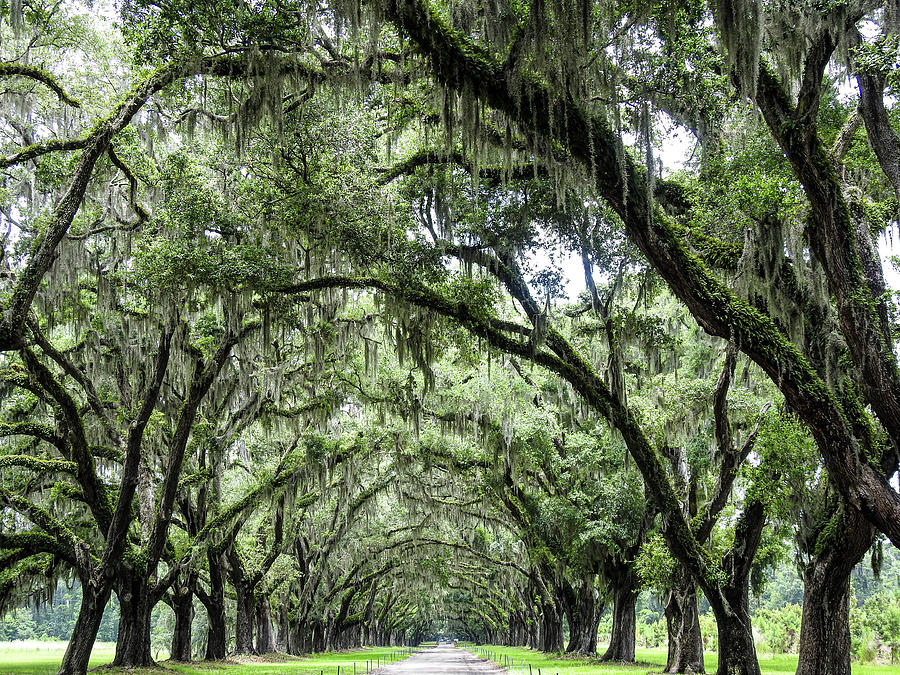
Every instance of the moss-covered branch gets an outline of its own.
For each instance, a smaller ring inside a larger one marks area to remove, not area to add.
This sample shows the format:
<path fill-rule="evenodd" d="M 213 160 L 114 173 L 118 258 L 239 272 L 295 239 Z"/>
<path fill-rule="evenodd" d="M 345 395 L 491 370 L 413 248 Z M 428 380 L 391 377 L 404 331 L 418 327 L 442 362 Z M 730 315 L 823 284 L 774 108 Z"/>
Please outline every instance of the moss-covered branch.
<path fill-rule="evenodd" d="M 877 469 L 865 460 L 867 450 L 861 447 L 838 401 L 800 351 L 770 319 L 731 292 L 685 244 L 683 230 L 652 201 L 645 172 L 622 151 L 619 139 L 603 118 L 590 113 L 576 101 L 553 92 L 548 85 L 527 72 L 508 72 L 493 54 L 447 24 L 424 0 L 389 0 L 383 4 L 387 15 L 431 62 L 437 79 L 452 90 L 464 91 L 515 119 L 522 130 L 536 140 L 560 144 L 568 150 L 572 160 L 588 171 L 594 186 L 622 220 L 630 237 L 707 332 L 733 340 L 776 382 L 788 401 L 810 427 L 827 460 L 829 470 L 842 493 L 884 531 L 896 545 L 900 545 L 900 498 Z M 874 360 L 893 362 L 893 355 L 876 349 Z M 884 382 L 880 377 L 868 384 L 875 386 Z M 900 438 L 900 413 L 896 421 Z"/>
<path fill-rule="evenodd" d="M 157 404 L 159 392 L 169 363 L 174 326 L 170 323 L 161 332 L 151 374 L 142 393 L 140 406 L 129 426 L 117 499 L 109 527 L 104 532 L 107 539 L 101 567 L 108 569 L 115 565 L 124 553 L 127 542 L 127 533 L 133 517 L 132 504 L 138 481 L 144 433 Z"/>
<path fill-rule="evenodd" d="M 11 467 L 19 467 L 28 469 L 37 473 L 56 473 L 60 472 L 74 474 L 76 473 L 77 467 L 75 463 L 70 461 L 62 460 L 38 458 L 26 455 L 0 455 L 0 468 Z"/>
<path fill-rule="evenodd" d="M 0 437 L 4 437 L 21 435 L 28 436 L 42 440 L 54 446 L 65 454 L 68 450 L 65 439 L 57 435 L 53 429 L 47 425 L 31 422 L 18 422 L 16 423 L 0 423 Z"/>
<path fill-rule="evenodd" d="M 43 531 L 49 537 L 56 540 L 60 546 L 64 546 L 71 553 L 73 560 L 81 543 L 72 530 L 67 527 L 47 510 L 32 502 L 24 496 L 12 493 L 5 489 L 0 489 L 0 502 L 24 516 Z"/>
<path fill-rule="evenodd" d="M 76 99 L 68 95 L 63 88 L 51 74 L 44 70 L 38 67 L 11 62 L 4 62 L 0 64 L 0 79 L 6 79 L 14 77 L 24 77 L 42 83 L 50 89 L 56 94 L 60 101 L 76 108 L 81 106 L 80 102 Z"/>
<path fill-rule="evenodd" d="M 240 516 L 258 507 L 262 497 L 284 486 L 295 473 L 295 469 L 280 472 L 267 481 L 262 482 L 248 491 L 244 496 L 225 508 L 202 528 L 192 540 L 192 548 L 203 545 L 213 536 L 226 528 Z M 307 508 L 316 502 L 319 496 L 317 492 L 310 492 L 295 500 L 295 507 L 298 511 Z"/>
<path fill-rule="evenodd" d="M 0 161 L 0 166 L 8 166 L 55 150 L 70 149 L 83 149 L 69 183 L 55 204 L 45 231 L 35 241 L 29 257 L 17 277 L 15 285 L 8 298 L 0 306 L 0 351 L 20 349 L 25 343 L 25 323 L 34 297 L 45 275 L 54 261 L 58 249 L 82 203 L 97 162 L 108 150 L 115 136 L 125 128 L 150 97 L 178 80 L 200 74 L 223 77 L 242 77 L 255 71 L 256 64 L 251 56 L 229 54 L 212 57 L 170 62 L 149 75 L 129 92 L 106 117 L 98 121 L 85 138 L 71 141 L 54 141 L 26 148 L 10 158 Z M 284 58 L 271 69 L 275 72 L 297 75 L 305 74 L 312 79 L 321 79 L 321 73 L 292 58 Z"/>
<path fill-rule="evenodd" d="M 66 389 L 31 350 L 24 348 L 21 352 L 23 360 L 30 374 L 50 396 L 64 417 L 69 429 L 69 458 L 77 467 L 76 476 L 92 514 L 102 532 L 107 532 L 113 513 L 106 486 L 97 473 L 94 458 L 90 451 L 83 422 L 78 405 Z"/>
<path fill-rule="evenodd" d="M 406 159 L 389 168 L 383 170 L 378 183 L 385 185 L 402 176 L 412 175 L 419 167 L 434 165 L 454 164 L 460 167 L 470 174 L 476 172 L 476 164 L 459 151 L 447 151 L 436 149 L 423 149 L 411 155 Z M 477 166 L 478 177 L 487 180 L 493 185 L 498 185 L 504 178 L 510 180 L 528 180 L 547 176 L 546 168 L 529 164 L 523 164 L 511 167 L 491 166 Z"/>
<path fill-rule="evenodd" d="M 0 549 L 11 550 L 19 549 L 27 556 L 43 553 L 49 553 L 61 558 L 74 567 L 77 563 L 74 550 L 68 547 L 58 538 L 38 530 L 31 530 L 26 532 L 4 533 L 0 532 Z"/>
<path fill-rule="evenodd" d="M 70 151 L 78 150 L 84 148 L 88 143 L 87 139 L 53 139 L 46 141 L 32 144 L 15 153 L 6 156 L 0 157 L 0 168 L 8 168 L 42 156 L 53 152 Z"/>
<path fill-rule="evenodd" d="M 115 425 L 100 398 L 93 383 L 82 370 L 76 367 L 66 355 L 55 347 L 45 336 L 36 321 L 29 321 L 29 327 L 32 335 L 38 345 L 45 354 L 62 368 L 64 372 L 80 385 L 92 410 L 97 416 L 112 441 L 117 445 L 121 445 L 121 440 Z"/>

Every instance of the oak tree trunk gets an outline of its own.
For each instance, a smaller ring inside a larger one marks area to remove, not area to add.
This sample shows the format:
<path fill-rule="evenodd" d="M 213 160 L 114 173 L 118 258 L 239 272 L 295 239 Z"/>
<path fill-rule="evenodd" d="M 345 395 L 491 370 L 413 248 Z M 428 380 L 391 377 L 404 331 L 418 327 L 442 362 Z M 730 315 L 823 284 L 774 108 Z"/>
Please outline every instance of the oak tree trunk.
<path fill-rule="evenodd" d="M 665 610 L 668 638 L 668 652 L 665 673 L 704 673 L 703 647 L 697 602 L 697 585 L 686 572 L 679 582 L 670 590 Z"/>
<path fill-rule="evenodd" d="M 90 580 L 86 583 L 82 583 L 82 601 L 73 631 L 61 664 L 58 670 L 58 675 L 86 675 L 90 657 L 103 616 L 103 612 L 111 594 L 110 586 L 104 584 L 104 588 L 99 588 Z"/>
<path fill-rule="evenodd" d="M 638 593 L 633 574 L 629 574 L 627 579 L 623 579 L 621 584 L 616 584 L 613 593 L 613 614 L 612 628 L 609 647 L 602 657 L 602 661 L 635 662 L 636 616 L 636 604 Z M 594 633 L 596 637 L 596 626 Z"/>
<path fill-rule="evenodd" d="M 603 608 L 601 603 L 597 601 L 593 575 L 587 575 L 580 586 L 574 600 L 570 615 L 570 639 L 566 651 L 570 653 L 592 656 L 596 654 L 598 625 Z"/>
<path fill-rule="evenodd" d="M 211 552 L 207 555 L 209 567 L 209 591 L 204 602 L 208 618 L 207 643 L 205 660 L 217 660 L 224 659 L 226 655 L 226 622 L 225 599 L 225 587 L 221 554 Z"/>
<path fill-rule="evenodd" d="M 872 544 L 875 530 L 858 511 L 853 510 L 848 513 L 842 526 L 833 533 L 829 542 L 810 562 L 804 571 L 804 589 L 797 675 L 851 675 L 849 618 L 850 574 Z"/>
<path fill-rule="evenodd" d="M 735 603 L 730 603 L 734 612 L 726 616 L 716 615 L 718 631 L 718 662 L 717 675 L 760 675 L 760 670 L 756 653 L 748 607 L 740 607 Z"/>
<path fill-rule="evenodd" d="M 194 617 L 193 600 L 193 592 L 189 585 L 176 587 L 173 594 L 172 605 L 175 618 L 174 628 L 172 637 L 170 658 L 176 661 L 190 661 L 192 656 L 191 648 L 192 628 L 192 622 Z"/>
<path fill-rule="evenodd" d="M 146 576 L 135 570 L 120 578 L 117 587 L 117 594 L 119 601 L 120 615 L 115 657 L 112 662 L 114 666 L 126 668 L 137 668 L 152 667 L 156 665 L 152 657 L 150 636 L 151 622 L 151 615 L 154 603 L 151 597 L 151 591 Z"/>
<path fill-rule="evenodd" d="M 561 614 L 557 605 L 552 601 L 542 603 L 543 612 L 541 618 L 539 649 L 544 652 L 562 652 L 564 647 L 563 638 L 563 627 Z"/>
<path fill-rule="evenodd" d="M 255 653 L 253 642 L 253 633 L 255 613 L 255 595 L 247 584 L 232 579 L 236 597 L 235 648 L 236 654 L 251 654 Z"/>
<path fill-rule="evenodd" d="M 274 653 L 276 650 L 276 646 L 269 602 L 267 598 L 258 598 L 256 605 L 256 653 L 261 654 Z"/>

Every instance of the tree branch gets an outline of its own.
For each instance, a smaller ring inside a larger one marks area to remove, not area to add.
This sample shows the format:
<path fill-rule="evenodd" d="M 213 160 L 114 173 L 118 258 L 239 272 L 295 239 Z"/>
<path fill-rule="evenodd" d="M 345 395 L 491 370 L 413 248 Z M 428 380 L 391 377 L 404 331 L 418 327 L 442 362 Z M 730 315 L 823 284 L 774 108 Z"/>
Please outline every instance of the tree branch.
<path fill-rule="evenodd" d="M 51 74 L 38 67 L 11 62 L 4 62 L 0 64 L 0 79 L 5 79 L 18 76 L 28 78 L 39 82 L 45 85 L 53 91 L 62 102 L 77 108 L 82 107 L 79 101 L 69 96 L 62 87 Z"/>

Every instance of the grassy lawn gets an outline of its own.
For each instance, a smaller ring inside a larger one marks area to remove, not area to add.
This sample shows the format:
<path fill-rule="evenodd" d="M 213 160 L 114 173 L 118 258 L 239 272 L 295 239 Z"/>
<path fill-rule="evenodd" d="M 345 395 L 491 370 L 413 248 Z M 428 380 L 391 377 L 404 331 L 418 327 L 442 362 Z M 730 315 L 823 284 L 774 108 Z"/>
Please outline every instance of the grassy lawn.
<path fill-rule="evenodd" d="M 373 648 L 342 653 L 322 654 L 302 658 L 285 656 L 208 663 L 178 664 L 163 662 L 159 664 L 171 673 L 182 673 L 186 675 L 317 675 L 337 675 L 339 667 L 341 675 L 352 675 L 356 664 L 356 674 L 366 673 L 368 663 L 384 665 L 386 659 L 403 657 L 396 648 Z M 54 675 L 65 651 L 66 642 L 27 641 L 0 643 L 0 675 Z M 113 658 L 115 647 L 114 643 L 96 643 L 89 666 L 94 667 L 109 663 Z M 159 675 L 162 671 L 157 669 L 145 671 L 147 675 Z M 127 671 L 129 675 L 142 675 L 142 671 Z"/>
<path fill-rule="evenodd" d="M 493 661 L 508 668 L 508 672 L 518 675 L 629 675 L 652 673 L 659 673 L 665 665 L 666 649 L 638 649 L 636 656 L 639 665 L 603 664 L 591 660 L 564 657 L 558 658 L 550 658 L 539 652 L 523 648 L 486 646 L 469 648 L 476 653 L 481 653 L 485 650 L 489 650 Z M 772 655 L 761 652 L 759 659 L 762 675 L 771 675 L 795 672 L 797 664 L 797 654 Z M 852 671 L 855 675 L 900 675 L 900 666 L 872 665 L 853 664 Z M 705 654 L 705 662 L 707 673 L 714 673 L 717 665 L 716 654 Z"/>
<path fill-rule="evenodd" d="M 352 675 L 355 663 L 357 674 L 366 673 L 368 661 L 383 664 L 392 653 L 396 659 L 400 656 L 395 648 L 374 648 L 341 653 L 312 655 L 304 658 L 280 655 L 271 657 L 208 663 L 178 664 L 162 662 L 161 666 L 173 675 L 268 675 L 337 675 L 339 666 L 341 675 Z M 508 666 L 509 672 L 518 675 L 641 675 L 660 672 L 665 662 L 666 649 L 637 649 L 638 665 L 604 664 L 584 659 L 564 658 L 550 658 L 538 652 L 521 648 L 489 646 L 471 649 L 476 652 L 489 649 L 495 662 Z M 0 675 L 54 675 L 66 646 L 63 642 L 28 641 L 0 643 Z M 759 655 L 763 675 L 793 673 L 796 669 L 797 655 Z M 868 665 L 853 664 L 853 675 L 900 675 L 900 666 Z M 111 643 L 97 643 L 92 654 L 91 668 L 112 661 L 115 645 Z M 707 673 L 715 673 L 716 654 L 707 654 L 706 659 Z M 162 670 L 128 671 L 128 675 L 161 675 Z"/>
<path fill-rule="evenodd" d="M 63 642 L 28 641 L 0 642 L 0 675 L 22 674 L 30 675 L 55 673 L 64 653 L 67 643 Z M 112 659 L 115 648 L 115 643 L 98 643 L 94 645 L 90 666 L 96 666 L 108 662 Z"/>

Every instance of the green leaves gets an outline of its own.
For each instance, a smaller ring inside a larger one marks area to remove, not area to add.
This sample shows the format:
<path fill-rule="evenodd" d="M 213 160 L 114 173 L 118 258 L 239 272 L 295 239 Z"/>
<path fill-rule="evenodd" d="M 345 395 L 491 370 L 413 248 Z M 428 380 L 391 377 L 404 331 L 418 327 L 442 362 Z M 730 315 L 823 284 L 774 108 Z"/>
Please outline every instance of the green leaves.
<path fill-rule="evenodd" d="M 863 42 L 853 50 L 857 67 L 869 74 L 885 78 L 887 85 L 893 89 L 900 83 L 900 45 L 900 35 L 892 34 L 878 36 L 870 42 Z"/>
<path fill-rule="evenodd" d="M 280 265 L 272 251 L 253 244 L 230 244 L 220 240 L 200 242 L 159 237 L 143 242 L 135 253 L 134 274 L 128 278 L 147 295 L 161 291 L 191 291 L 203 288 L 213 292 L 227 291 L 231 292 L 252 291 L 264 292 L 283 287 L 291 280 L 291 269 L 285 265 Z"/>
<path fill-rule="evenodd" d="M 656 588 L 663 589 L 670 587 L 674 584 L 681 570 L 679 563 L 672 556 L 664 539 L 660 533 L 655 533 L 650 535 L 641 547 L 640 552 L 635 562 L 636 570 L 643 583 Z"/>

